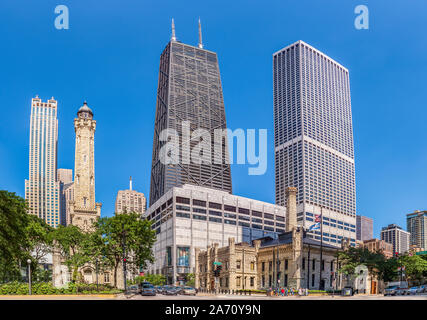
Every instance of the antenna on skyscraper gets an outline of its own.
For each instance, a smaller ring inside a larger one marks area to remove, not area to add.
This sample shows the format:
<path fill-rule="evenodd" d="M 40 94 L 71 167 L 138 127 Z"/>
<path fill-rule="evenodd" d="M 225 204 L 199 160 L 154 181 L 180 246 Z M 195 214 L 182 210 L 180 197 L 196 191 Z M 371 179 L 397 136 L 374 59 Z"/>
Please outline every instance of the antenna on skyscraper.
<path fill-rule="evenodd" d="M 171 41 L 176 41 L 175 30 L 174 20 L 172 17 L 172 34 Z"/>
<path fill-rule="evenodd" d="M 198 24 L 199 40 L 198 46 L 199 48 L 203 48 L 202 40 L 202 36 L 201 25 L 200 17 L 199 16 Z"/>

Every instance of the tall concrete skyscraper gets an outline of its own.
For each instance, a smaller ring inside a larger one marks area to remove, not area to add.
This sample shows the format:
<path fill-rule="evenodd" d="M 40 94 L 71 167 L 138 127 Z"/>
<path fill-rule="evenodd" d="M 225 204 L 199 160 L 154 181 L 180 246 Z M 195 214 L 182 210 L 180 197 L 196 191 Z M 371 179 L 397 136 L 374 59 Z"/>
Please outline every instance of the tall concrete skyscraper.
<path fill-rule="evenodd" d="M 314 225 L 314 214 L 323 214 L 323 240 L 332 245 L 339 245 L 341 238 L 349 238 L 354 246 L 356 237 L 356 222 L 355 171 L 349 73 L 347 69 L 321 52 L 302 41 L 298 41 L 273 54 L 273 74 L 274 98 L 276 204 L 285 205 L 285 191 L 288 186 L 298 188 L 297 200 L 298 223 L 306 227 Z M 320 239 L 320 230 L 310 233 L 313 238 Z"/>
<path fill-rule="evenodd" d="M 74 119 L 74 125 L 76 136 L 75 152 L 74 185 L 74 198 L 70 203 L 70 211 L 71 223 L 78 226 L 85 231 L 91 230 L 92 225 L 100 216 L 102 204 L 95 202 L 95 179 L 94 138 L 96 127 L 96 122 L 93 118 L 93 112 L 84 101 L 84 105 L 78 110 L 76 119 Z"/>
<path fill-rule="evenodd" d="M 427 211 L 422 211 L 416 210 L 416 211 L 407 215 L 407 231 L 410 232 L 410 244 L 422 249 L 427 250 Z"/>
<path fill-rule="evenodd" d="M 199 25 L 199 43 L 197 47 L 181 43 L 176 40 L 174 24 L 172 20 L 172 38 L 160 56 L 160 63 L 152 159 L 150 194 L 150 206 L 174 186 L 189 184 L 232 192 L 231 172 L 228 157 L 227 140 L 224 136 L 221 143 L 214 142 L 214 129 L 226 129 L 226 123 L 223 96 L 217 54 L 203 48 L 200 24 Z M 222 150 L 215 154 L 221 156 L 222 162 L 215 161 L 214 152 L 207 157 L 209 161 L 199 164 L 186 160 L 190 158 L 190 152 L 200 141 L 199 137 L 189 137 L 198 129 L 204 129 L 210 131 L 212 150 Z M 180 138 L 178 144 L 179 159 L 178 163 L 166 164 L 162 161 L 161 149 L 167 143 L 160 138 L 165 129 L 176 130 Z"/>
<path fill-rule="evenodd" d="M 357 215 L 356 218 L 356 240 L 364 241 L 373 239 L 373 219 L 365 216 Z"/>
<path fill-rule="evenodd" d="M 404 230 L 399 226 L 395 224 L 391 224 L 386 227 L 383 227 L 381 231 L 381 240 L 382 240 L 393 245 L 393 254 L 397 253 L 402 254 L 407 253 L 409 249 L 410 233 Z"/>
<path fill-rule="evenodd" d="M 60 223 L 60 212 L 59 183 L 57 180 L 57 153 L 58 131 L 57 108 L 57 102 L 53 97 L 45 103 L 37 96 L 32 99 L 31 108 L 30 133 L 29 150 L 29 179 L 25 181 L 25 197 L 29 207 L 29 213 L 36 215 L 52 227 L 57 227 Z"/>

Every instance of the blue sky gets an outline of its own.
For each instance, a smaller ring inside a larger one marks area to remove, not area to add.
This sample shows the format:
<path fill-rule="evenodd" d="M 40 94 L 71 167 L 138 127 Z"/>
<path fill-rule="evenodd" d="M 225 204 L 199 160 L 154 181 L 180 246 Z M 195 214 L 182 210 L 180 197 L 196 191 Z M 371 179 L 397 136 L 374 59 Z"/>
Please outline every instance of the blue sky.
<path fill-rule="evenodd" d="M 374 236 L 378 237 L 380 228 L 390 223 L 396 223 L 406 228 L 405 214 L 417 209 L 427 209 L 427 131 L 425 127 L 426 107 L 427 44 L 425 33 L 427 29 L 427 4 L 424 0 L 402 1 L 301 0 L 251 1 L 142 1 L 138 0 L 104 1 L 63 1 L 3 0 L 0 4 L 0 37 L 2 43 L 0 53 L 0 189 L 6 189 L 24 196 L 24 181 L 28 176 L 28 148 L 31 98 L 38 94 L 44 101 L 54 95 L 59 104 L 58 168 L 74 168 L 74 137 L 73 118 L 85 99 L 94 111 L 97 122 L 96 143 L 96 198 L 103 203 L 102 215 L 113 215 L 116 190 L 127 188 L 129 175 L 133 176 L 135 189 L 149 194 L 150 172 L 159 57 L 170 37 L 170 19 L 175 18 L 177 39 L 186 43 L 197 45 L 197 18 L 201 16 L 205 48 L 218 52 L 228 127 L 233 128 L 268 128 L 269 153 L 267 174 L 260 176 L 248 176 L 247 167 L 233 165 L 232 170 L 233 189 L 236 194 L 274 203 L 274 175 L 272 89 L 272 53 L 300 39 L 312 45 L 348 68 L 350 73 L 356 162 L 357 212 L 374 218 Z M 360 4 L 368 5 L 370 15 L 370 30 L 356 30 L 354 26 L 354 8 Z M 69 6 L 70 30 L 57 30 L 54 26 L 54 8 L 61 3 Z"/>

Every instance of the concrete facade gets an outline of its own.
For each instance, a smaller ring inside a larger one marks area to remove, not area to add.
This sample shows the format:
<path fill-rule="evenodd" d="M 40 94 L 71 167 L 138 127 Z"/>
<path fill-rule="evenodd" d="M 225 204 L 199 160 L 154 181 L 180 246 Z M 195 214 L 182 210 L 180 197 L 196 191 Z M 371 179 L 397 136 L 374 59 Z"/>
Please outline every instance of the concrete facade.
<path fill-rule="evenodd" d="M 116 198 L 115 207 L 115 213 L 120 214 L 126 212 L 128 213 L 133 212 L 141 214 L 145 213 L 146 209 L 146 199 L 144 194 L 135 190 L 133 190 L 132 185 L 132 177 L 130 177 L 129 189 L 123 190 L 118 191 Z"/>
<path fill-rule="evenodd" d="M 356 218 L 356 240 L 364 241 L 367 240 L 373 239 L 373 219 L 365 216 L 357 215 Z"/>
<path fill-rule="evenodd" d="M 52 98 L 44 102 L 37 96 L 31 100 L 30 140 L 29 141 L 29 179 L 25 181 L 25 199 L 29 207 L 28 213 L 37 216 L 51 226 L 56 227 L 61 224 L 60 207 L 60 186 L 57 177 L 57 157 L 58 125 L 57 112 L 58 106 L 57 101 Z"/>
<path fill-rule="evenodd" d="M 399 226 L 395 224 L 391 224 L 386 227 L 383 227 L 381 231 L 381 239 L 388 243 L 391 243 L 393 247 L 393 254 L 397 253 L 402 254 L 407 253 L 409 249 L 410 233 L 404 230 Z"/>
<path fill-rule="evenodd" d="M 233 195 L 223 191 L 191 185 L 185 185 L 181 187 L 174 187 L 165 194 L 149 208 L 143 216 L 154 222 L 152 228 L 156 231 L 157 239 L 153 247 L 155 262 L 146 269 L 151 273 L 164 274 L 167 278 L 169 283 L 183 283 L 187 273 L 195 273 L 195 248 L 205 249 L 215 243 L 222 247 L 227 246 L 230 238 L 234 238 L 236 242 L 245 242 L 249 243 L 253 240 L 267 236 L 275 237 L 285 231 L 285 216 L 286 208 L 268 203 Z"/>
<path fill-rule="evenodd" d="M 427 249 L 427 211 L 421 211 L 417 210 L 413 213 L 407 214 L 407 231 L 410 232 L 410 245 L 413 245 L 422 250 L 420 251 Z"/>

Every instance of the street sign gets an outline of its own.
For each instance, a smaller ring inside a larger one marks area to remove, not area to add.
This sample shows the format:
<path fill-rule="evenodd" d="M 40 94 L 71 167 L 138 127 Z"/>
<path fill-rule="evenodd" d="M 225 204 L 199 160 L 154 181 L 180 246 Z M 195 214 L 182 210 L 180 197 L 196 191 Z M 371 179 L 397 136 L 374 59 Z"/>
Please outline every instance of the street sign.
<path fill-rule="evenodd" d="M 214 261 L 213 264 L 216 265 L 222 265 L 222 263 L 220 262 Z"/>

